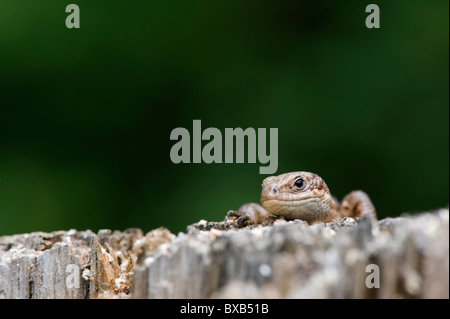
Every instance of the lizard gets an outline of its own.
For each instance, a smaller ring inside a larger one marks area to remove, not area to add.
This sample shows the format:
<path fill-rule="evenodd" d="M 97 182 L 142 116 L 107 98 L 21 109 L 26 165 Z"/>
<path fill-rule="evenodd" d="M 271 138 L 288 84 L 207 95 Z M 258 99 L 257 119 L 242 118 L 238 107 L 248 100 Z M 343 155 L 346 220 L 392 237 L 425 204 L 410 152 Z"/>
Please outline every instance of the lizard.
<path fill-rule="evenodd" d="M 248 203 L 241 206 L 238 211 L 230 210 L 227 214 L 225 220 L 240 227 L 256 224 L 270 225 L 277 219 L 281 217 L 287 220 L 298 219 L 304 220 L 309 224 L 316 222 L 328 222 L 346 217 L 361 217 L 366 216 L 376 219 L 376 211 L 369 197 L 365 192 L 360 190 L 352 191 L 339 202 L 330 192 L 328 187 L 324 180 L 316 174 L 302 171 L 297 171 L 268 177 L 263 180 L 260 200 L 261 205 L 254 203 Z"/>

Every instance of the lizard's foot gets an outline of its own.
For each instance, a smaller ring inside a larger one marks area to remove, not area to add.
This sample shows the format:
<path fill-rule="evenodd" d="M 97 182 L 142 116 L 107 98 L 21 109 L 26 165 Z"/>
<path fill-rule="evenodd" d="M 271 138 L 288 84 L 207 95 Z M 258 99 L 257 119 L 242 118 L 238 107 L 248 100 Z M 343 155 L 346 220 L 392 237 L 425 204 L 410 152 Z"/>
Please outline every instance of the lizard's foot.
<path fill-rule="evenodd" d="M 353 191 L 344 197 L 338 209 L 341 218 L 346 217 L 362 217 L 367 216 L 375 219 L 377 218 L 375 209 L 369 197 L 365 192 L 361 191 Z"/>
<path fill-rule="evenodd" d="M 231 224 L 235 224 L 239 228 L 255 224 L 261 224 L 265 218 L 271 215 L 269 212 L 260 205 L 255 203 L 248 203 L 241 206 L 238 211 L 231 210 L 227 213 L 226 220 Z"/>
<path fill-rule="evenodd" d="M 279 219 L 280 218 L 274 215 L 271 215 L 267 217 L 263 220 L 262 225 L 263 226 L 271 226 L 273 225 L 275 221 Z"/>
<path fill-rule="evenodd" d="M 232 225 L 236 226 L 238 228 L 242 228 L 248 226 L 255 224 L 254 223 L 251 219 L 245 212 L 241 211 L 230 210 L 227 214 L 225 220 Z"/>

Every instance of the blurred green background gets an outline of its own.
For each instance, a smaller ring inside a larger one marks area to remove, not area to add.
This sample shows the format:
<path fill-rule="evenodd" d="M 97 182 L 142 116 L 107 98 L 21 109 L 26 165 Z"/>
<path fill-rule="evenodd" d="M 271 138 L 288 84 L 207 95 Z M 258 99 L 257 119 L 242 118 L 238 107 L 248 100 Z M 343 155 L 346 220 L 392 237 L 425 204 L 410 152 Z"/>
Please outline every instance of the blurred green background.
<path fill-rule="evenodd" d="M 248 127 L 279 128 L 279 165 L 277 174 L 295 170 L 313 171 L 323 177 L 334 194 L 340 198 L 353 189 L 363 189 L 369 193 L 381 217 L 445 207 L 449 200 L 449 1 L 374 1 L 381 9 L 381 29 L 367 29 L 365 8 L 371 1 L 255 1 L 168 0 L 124 1 L 0 0 L 0 235 L 75 228 L 90 229 L 139 227 L 146 231 L 164 225 L 174 232 L 184 231 L 186 226 L 201 219 L 221 221 L 227 211 L 249 201 L 258 201 L 263 175 L 259 175 L 259 164 L 173 164 L 170 160 L 170 131 L 178 126 L 192 130 L 192 119 L 202 119 L 202 128 Z M 81 29 L 67 29 L 65 7 L 71 3 L 79 4 L 81 12 Z"/>

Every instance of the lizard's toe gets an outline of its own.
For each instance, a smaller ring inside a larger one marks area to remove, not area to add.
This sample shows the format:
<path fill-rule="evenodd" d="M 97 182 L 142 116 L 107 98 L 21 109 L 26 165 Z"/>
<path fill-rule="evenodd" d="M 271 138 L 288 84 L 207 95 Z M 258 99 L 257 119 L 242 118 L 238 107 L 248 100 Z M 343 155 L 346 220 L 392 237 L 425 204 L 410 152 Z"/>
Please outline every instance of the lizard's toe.
<path fill-rule="evenodd" d="M 263 226 L 272 226 L 275 222 L 276 221 L 280 218 L 274 215 L 272 215 L 267 217 L 263 220 L 262 225 Z"/>
<path fill-rule="evenodd" d="M 241 211 L 230 210 L 227 214 L 226 217 L 226 221 L 238 228 L 240 228 L 248 226 L 253 224 L 254 223 L 245 212 Z"/>
<path fill-rule="evenodd" d="M 240 217 L 242 213 L 238 212 L 240 211 L 231 210 L 229 211 L 228 211 L 226 215 L 226 219 L 236 219 Z"/>
<path fill-rule="evenodd" d="M 252 225 L 255 223 L 246 215 L 243 215 L 236 220 L 236 224 L 238 228 L 240 228 Z"/>

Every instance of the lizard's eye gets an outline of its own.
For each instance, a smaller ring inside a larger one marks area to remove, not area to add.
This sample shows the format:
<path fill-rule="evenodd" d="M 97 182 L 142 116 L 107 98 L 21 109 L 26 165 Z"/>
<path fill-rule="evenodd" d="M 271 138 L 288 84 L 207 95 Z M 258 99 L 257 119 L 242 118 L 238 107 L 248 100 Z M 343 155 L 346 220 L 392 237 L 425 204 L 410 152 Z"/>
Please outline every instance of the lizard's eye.
<path fill-rule="evenodd" d="M 302 189 L 305 187 L 305 182 L 304 180 L 300 178 L 301 179 L 296 180 L 294 184 L 297 188 Z"/>

